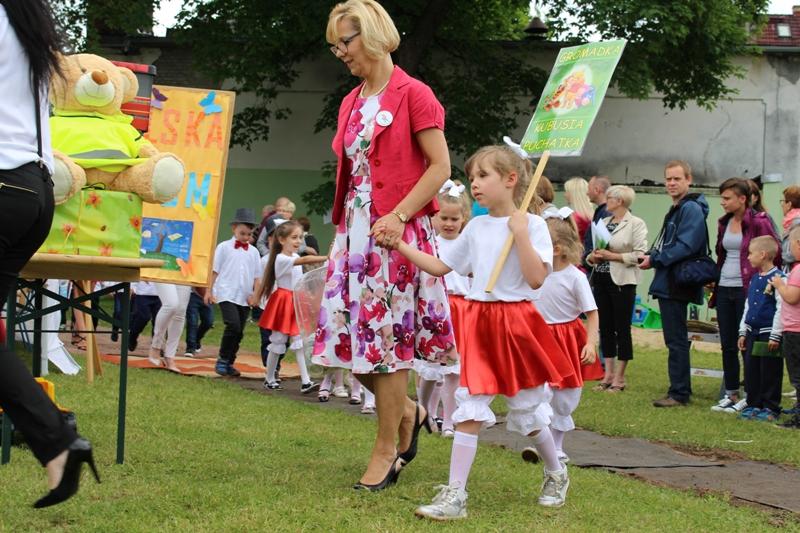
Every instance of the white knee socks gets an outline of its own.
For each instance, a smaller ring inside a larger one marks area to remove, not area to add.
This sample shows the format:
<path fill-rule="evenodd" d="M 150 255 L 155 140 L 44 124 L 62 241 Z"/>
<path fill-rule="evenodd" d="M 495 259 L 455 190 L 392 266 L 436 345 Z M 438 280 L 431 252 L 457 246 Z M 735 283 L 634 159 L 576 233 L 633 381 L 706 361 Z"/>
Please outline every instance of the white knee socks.
<path fill-rule="evenodd" d="M 550 472 L 562 471 L 562 465 L 558 459 L 558 455 L 554 441 L 549 427 L 545 427 L 537 434 L 532 436 L 535 448 L 544 462 L 546 470 Z"/>
<path fill-rule="evenodd" d="M 302 351 L 296 351 L 295 354 L 295 358 L 299 369 L 301 380 L 301 384 L 306 384 L 310 382 L 310 377 L 307 368 L 305 357 Z"/>
<path fill-rule="evenodd" d="M 478 441 L 478 435 L 474 435 L 456 431 L 454 437 L 451 455 L 449 485 L 459 487 L 465 489 L 470 471 L 477 451 Z"/>
<path fill-rule="evenodd" d="M 556 449 L 559 454 L 563 453 L 563 444 L 565 432 L 551 427 L 550 429 Z"/>
<path fill-rule="evenodd" d="M 266 376 L 265 378 L 267 383 L 271 383 L 277 381 L 275 374 L 279 358 L 279 354 L 271 351 L 268 354 L 267 361 Z"/>

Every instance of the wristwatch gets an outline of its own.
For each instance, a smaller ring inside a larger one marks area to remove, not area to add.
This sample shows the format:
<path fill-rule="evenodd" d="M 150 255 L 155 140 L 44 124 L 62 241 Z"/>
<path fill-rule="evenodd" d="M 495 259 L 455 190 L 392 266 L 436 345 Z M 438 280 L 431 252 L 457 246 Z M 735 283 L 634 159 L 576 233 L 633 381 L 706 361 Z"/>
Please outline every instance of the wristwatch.
<path fill-rule="evenodd" d="M 396 210 L 393 210 L 391 213 L 398 217 L 401 222 L 405 224 L 408 222 L 409 218 L 407 215 Z"/>

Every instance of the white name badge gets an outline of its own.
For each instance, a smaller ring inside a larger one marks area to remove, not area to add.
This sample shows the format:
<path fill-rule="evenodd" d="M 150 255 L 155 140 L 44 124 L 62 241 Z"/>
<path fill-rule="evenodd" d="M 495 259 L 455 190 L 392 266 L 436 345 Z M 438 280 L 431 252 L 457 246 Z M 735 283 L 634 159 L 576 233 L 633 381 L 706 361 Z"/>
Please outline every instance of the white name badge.
<path fill-rule="evenodd" d="M 391 112 L 386 110 L 382 110 L 377 113 L 376 117 L 376 121 L 379 126 L 386 127 L 390 125 L 393 121 L 393 116 Z"/>

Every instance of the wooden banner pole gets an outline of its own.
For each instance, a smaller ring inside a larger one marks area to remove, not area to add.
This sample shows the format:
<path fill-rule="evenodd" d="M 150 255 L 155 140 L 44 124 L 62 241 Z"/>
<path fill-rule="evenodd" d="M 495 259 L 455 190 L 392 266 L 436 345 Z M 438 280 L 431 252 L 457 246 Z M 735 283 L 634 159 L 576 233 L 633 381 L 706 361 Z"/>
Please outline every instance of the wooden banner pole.
<path fill-rule="evenodd" d="M 545 151 L 540 158 L 519 210 L 524 213 L 526 213 L 532 200 L 534 194 L 550 155 L 550 151 Z M 496 262 L 484 292 L 491 293 L 494 288 L 513 245 L 513 236 L 510 232 L 501 251 L 500 255 Z"/>

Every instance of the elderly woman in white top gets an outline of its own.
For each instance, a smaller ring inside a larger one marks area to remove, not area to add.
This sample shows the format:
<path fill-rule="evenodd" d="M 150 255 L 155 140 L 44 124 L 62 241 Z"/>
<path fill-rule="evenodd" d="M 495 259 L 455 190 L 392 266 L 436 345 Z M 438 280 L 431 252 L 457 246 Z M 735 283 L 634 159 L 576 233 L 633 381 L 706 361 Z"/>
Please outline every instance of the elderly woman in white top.
<path fill-rule="evenodd" d="M 631 320 L 640 273 L 637 259 L 644 254 L 647 248 L 647 227 L 643 220 L 631 214 L 629 210 L 636 195 L 630 187 L 617 185 L 609 188 L 607 192 L 607 208 L 611 215 L 603 220 L 612 236 L 606 249 L 595 249 L 587 257 L 587 262 L 594 267 L 591 282 L 600 317 L 600 342 L 605 364 L 605 377 L 594 389 L 620 393 L 626 387 L 625 370 L 628 363 L 633 357 L 631 330 Z"/>

